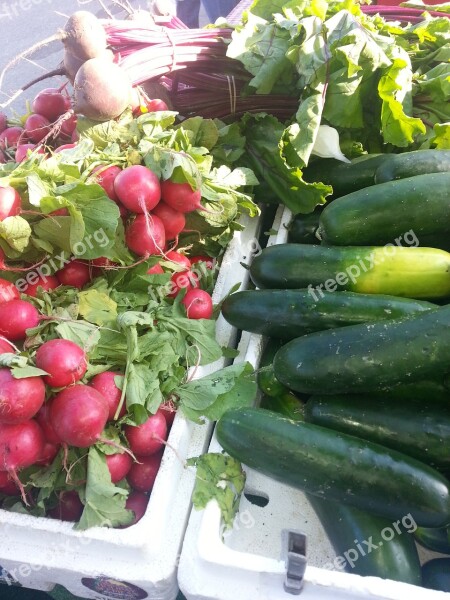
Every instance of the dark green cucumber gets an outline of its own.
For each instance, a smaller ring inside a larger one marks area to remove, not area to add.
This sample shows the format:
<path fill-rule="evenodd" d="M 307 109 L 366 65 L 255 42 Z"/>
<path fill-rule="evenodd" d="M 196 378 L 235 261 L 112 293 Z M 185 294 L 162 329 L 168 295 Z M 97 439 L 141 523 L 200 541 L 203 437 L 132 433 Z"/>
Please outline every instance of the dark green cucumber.
<path fill-rule="evenodd" d="M 267 395 L 263 395 L 260 403 L 260 407 L 279 414 L 294 421 L 303 421 L 303 404 L 293 393 L 287 393 L 283 395 L 272 397 Z"/>
<path fill-rule="evenodd" d="M 337 290 L 373 294 L 385 294 L 410 298 L 427 299 L 445 298 L 450 296 L 450 253 L 438 249 L 415 247 L 374 247 L 368 246 L 350 247 L 328 247 L 303 244 L 281 244 L 266 248 L 253 261 L 250 268 L 250 275 L 253 282 L 258 288 L 287 289 L 300 289 L 305 288 L 318 299 L 322 297 L 324 291 L 333 292 Z"/>
<path fill-rule="evenodd" d="M 326 244 L 348 246 L 357 245 L 361 246 L 390 244 L 394 246 L 413 246 L 422 245 L 420 236 L 436 236 L 449 234 L 450 208 L 450 172 L 419 175 L 384 183 L 340 197 L 328 205 L 321 214 L 318 231 L 319 236 Z"/>
<path fill-rule="evenodd" d="M 216 429 L 217 439 L 225 451 L 248 466 L 279 481 L 325 499 L 341 502 L 389 519 L 400 519 L 407 515 L 411 516 L 419 527 L 446 527 L 450 522 L 450 483 L 433 468 L 402 453 L 356 437 L 308 423 L 291 421 L 267 410 L 246 408 L 228 411 L 219 421 Z"/>
<path fill-rule="evenodd" d="M 433 529 L 427 528 L 417 528 L 413 535 L 421 545 L 433 551 L 445 554 L 450 554 L 450 529 L 446 528 Z"/>
<path fill-rule="evenodd" d="M 260 390 L 268 396 L 275 397 L 290 393 L 290 390 L 275 379 L 273 371 L 273 360 L 276 353 L 283 346 L 283 341 L 275 338 L 269 338 L 266 343 L 263 351 L 261 357 L 257 372 L 257 383 Z"/>
<path fill-rule="evenodd" d="M 308 499 L 317 515 L 337 555 L 344 570 L 357 575 L 378 577 L 417 585 L 421 585 L 421 568 L 418 554 L 408 521 L 404 519 L 401 524 L 397 522 L 394 530 L 392 521 L 341 503 L 327 501 L 312 495 L 308 495 Z M 382 534 L 389 539 L 388 544 L 382 538 Z M 402 526 L 404 522 L 407 528 Z"/>
<path fill-rule="evenodd" d="M 420 245 L 423 247 L 437 248 L 450 252 L 450 235 L 448 234 L 420 236 Z"/>
<path fill-rule="evenodd" d="M 377 169 L 375 173 L 375 183 L 377 184 L 419 175 L 443 172 L 450 172 L 450 150 L 427 149 L 407 152 L 391 156 L 389 160 L 384 161 Z"/>
<path fill-rule="evenodd" d="M 387 153 L 385 154 L 377 154 L 365 155 L 354 159 L 349 163 L 330 158 L 313 160 L 303 171 L 303 177 L 306 182 L 321 182 L 332 186 L 333 190 L 333 199 L 349 193 L 375 184 L 375 174 L 378 168 L 393 156 L 395 156 Z"/>
<path fill-rule="evenodd" d="M 430 379 L 443 384 L 450 369 L 450 304 L 425 313 L 383 322 L 355 325 L 309 334 L 286 343 L 277 353 L 274 360 L 274 371 L 277 379 L 294 391 L 312 394 L 327 394 L 370 393 L 392 389 L 399 385 Z"/>
<path fill-rule="evenodd" d="M 437 558 L 429 561 L 422 566 L 422 586 L 426 588 L 446 592 L 450 592 L 450 558 Z"/>
<path fill-rule="evenodd" d="M 320 240 L 315 235 L 319 224 L 319 220 L 322 210 L 320 206 L 311 213 L 307 214 L 299 214 L 294 217 L 288 228 L 288 241 L 293 243 L 314 244 L 319 244 Z"/>
<path fill-rule="evenodd" d="M 324 292 L 322 297 L 313 290 L 302 289 L 296 290 L 271 290 L 249 290 L 237 292 L 227 297 L 222 304 L 222 313 L 226 320 L 237 328 L 285 340 L 290 340 L 312 332 L 366 322 L 371 322 L 401 317 L 435 309 L 437 305 L 428 302 L 392 296 L 369 294 L 360 294 L 352 292 Z"/>
<path fill-rule="evenodd" d="M 450 390 L 445 384 L 445 382 L 439 382 L 431 380 L 423 380 L 412 383 L 399 385 L 393 389 L 383 391 L 383 396 L 392 401 L 401 400 L 399 401 L 407 400 L 411 398 L 418 400 L 427 402 L 431 399 L 436 402 L 445 402 L 450 407 Z M 369 398 L 372 395 L 368 394 Z"/>
<path fill-rule="evenodd" d="M 276 353 L 281 347 L 283 342 L 279 339 L 269 338 L 262 353 L 261 358 L 257 372 L 257 383 L 259 388 L 263 393 L 260 404 L 261 407 L 278 413 L 295 420 L 303 420 L 303 406 L 302 399 L 295 395 L 275 378 L 273 368 L 273 359 Z"/>
<path fill-rule="evenodd" d="M 319 396 L 310 397 L 304 409 L 305 421 L 340 431 L 381 444 L 405 453 L 439 469 L 450 469 L 450 404 L 435 401 L 431 398 L 426 402 L 413 398 L 395 401 L 381 394 L 377 396 L 359 395 Z"/>

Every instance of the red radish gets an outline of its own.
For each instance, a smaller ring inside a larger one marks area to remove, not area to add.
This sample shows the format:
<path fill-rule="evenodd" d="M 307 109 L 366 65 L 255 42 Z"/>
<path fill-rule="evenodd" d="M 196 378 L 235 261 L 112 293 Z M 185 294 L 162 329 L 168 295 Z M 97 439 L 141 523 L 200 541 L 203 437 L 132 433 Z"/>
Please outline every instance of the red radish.
<path fill-rule="evenodd" d="M 176 415 L 177 409 L 174 403 L 169 400 L 162 403 L 158 410 L 161 414 L 165 417 L 168 429 L 170 430 Z"/>
<path fill-rule="evenodd" d="M 0 334 L 11 341 L 23 340 L 26 336 L 26 329 L 37 327 L 40 320 L 39 313 L 35 307 L 29 302 L 20 299 L 16 299 L 5 303 L 0 304 Z"/>
<path fill-rule="evenodd" d="M 165 111 L 170 110 L 167 104 L 163 100 L 156 98 L 157 99 L 152 99 L 148 102 L 146 103 L 146 107 L 148 111 L 148 112 Z"/>
<path fill-rule="evenodd" d="M 164 274 L 164 270 L 163 269 L 159 263 L 148 269 L 147 274 Z"/>
<path fill-rule="evenodd" d="M 132 90 L 130 104 L 132 111 L 134 116 L 138 116 L 142 114 L 142 113 L 141 109 L 144 101 L 141 97 L 140 91 L 137 87 L 133 87 Z"/>
<path fill-rule="evenodd" d="M 124 224 L 129 215 L 129 211 L 128 210 L 121 202 L 117 202 L 119 209 L 120 216 Z"/>
<path fill-rule="evenodd" d="M 201 289 L 189 289 L 183 299 L 182 302 L 186 308 L 187 316 L 190 319 L 211 319 L 213 312 L 213 302 L 210 294 Z"/>
<path fill-rule="evenodd" d="M 161 464 L 162 456 L 163 452 L 159 452 L 150 456 L 145 456 L 137 457 L 137 462 L 132 465 L 127 475 L 127 481 L 134 490 L 142 492 L 150 492 L 152 489 Z"/>
<path fill-rule="evenodd" d="M 21 209 L 21 198 L 19 194 L 15 189 L 10 186 L 0 187 L 0 221 L 2 221 L 8 217 L 12 216 L 16 216 L 20 213 Z"/>
<path fill-rule="evenodd" d="M 206 255 L 196 255 L 198 256 L 190 257 L 191 263 L 193 265 L 202 262 L 204 262 L 207 268 L 210 269 L 215 269 L 216 259 L 213 258 Z"/>
<path fill-rule="evenodd" d="M 3 164 L 7 162 L 6 158 L 2 150 L 0 150 L 0 164 Z"/>
<path fill-rule="evenodd" d="M 51 403 L 47 402 L 41 407 L 36 416 L 35 419 L 38 422 L 42 429 L 45 437 L 48 442 L 54 445 L 61 445 L 61 440 L 55 431 L 51 423 L 50 418 L 50 413 Z"/>
<path fill-rule="evenodd" d="M 0 133 L 2 133 L 8 126 L 7 121 L 7 117 L 4 113 L 0 113 Z"/>
<path fill-rule="evenodd" d="M 148 418 L 143 424 L 137 426 L 125 425 L 124 432 L 129 444 L 131 450 L 137 455 L 148 456 L 157 452 L 164 446 L 164 442 L 167 436 L 167 425 L 164 417 L 161 413 L 156 413 Z"/>
<path fill-rule="evenodd" d="M 100 258 L 92 259 L 90 262 L 91 265 L 100 269 L 104 268 L 108 269 L 109 268 L 113 268 L 119 266 L 119 263 L 115 262 L 108 258 L 104 257 L 98 257 Z"/>
<path fill-rule="evenodd" d="M 71 142 L 74 143 L 78 142 L 80 137 L 78 131 L 75 129 L 72 134 L 71 138 Z"/>
<path fill-rule="evenodd" d="M 185 213 L 191 212 L 198 209 L 205 210 L 200 203 L 201 197 L 201 190 L 193 190 L 189 183 L 176 183 L 170 180 L 166 180 L 161 183 L 161 196 L 164 201 L 175 210 Z"/>
<path fill-rule="evenodd" d="M 8 473 L 5 471 L 0 471 L 0 488 L 5 486 L 9 483 L 10 479 Z"/>
<path fill-rule="evenodd" d="M 185 227 L 186 221 L 183 213 L 174 209 L 164 202 L 160 201 L 157 206 L 153 209 L 152 213 L 160 218 L 163 222 L 167 240 L 172 240 L 176 238 Z"/>
<path fill-rule="evenodd" d="M 126 227 L 126 243 L 129 249 L 141 256 L 148 256 L 162 253 L 165 245 L 165 234 L 163 222 L 156 216 L 140 214 Z"/>
<path fill-rule="evenodd" d="M 59 134 L 61 138 L 69 140 L 76 129 L 77 123 L 77 115 L 72 115 L 63 121 L 60 126 Z"/>
<path fill-rule="evenodd" d="M 6 128 L 0 135 L 0 150 L 5 150 L 9 148 L 16 148 L 21 140 L 26 142 L 26 136 L 23 128 L 14 126 Z"/>
<path fill-rule="evenodd" d="M 53 387 L 62 387 L 70 385 L 79 381 L 84 375 L 87 369 L 86 355 L 83 349 L 75 343 L 69 340 L 63 339 L 53 339 L 42 344 L 38 349 L 36 353 L 36 366 L 49 374 L 43 377 L 45 383 Z"/>
<path fill-rule="evenodd" d="M 60 449 L 60 445 L 53 444 L 45 440 L 43 451 L 41 456 L 37 462 L 37 464 L 48 466 L 51 464 L 57 455 Z"/>
<path fill-rule="evenodd" d="M 65 144 L 61 145 L 56 148 L 55 147 L 54 153 L 58 153 L 64 151 L 62 150 L 72 149 L 76 147 L 78 145 L 75 143 L 67 143 L 69 144 Z M 61 209 L 59 210 L 64 210 L 62 209 Z"/>
<path fill-rule="evenodd" d="M 48 213 L 48 215 L 53 216 L 69 216 L 70 214 L 67 208 L 61 208 Z"/>
<path fill-rule="evenodd" d="M 77 447 L 88 447 L 99 441 L 108 418 L 109 409 L 106 401 L 102 395 L 94 389 L 86 385 L 79 384 L 65 388 L 55 396 L 52 402 L 50 410 L 50 421 L 56 433 L 63 443 Z"/>
<path fill-rule="evenodd" d="M 48 119 L 42 115 L 38 114 L 31 114 L 27 119 L 24 126 L 24 129 L 27 136 L 32 142 L 38 143 L 42 141 L 47 135 L 50 131 L 51 125 Z"/>
<path fill-rule="evenodd" d="M 9 368 L 0 368 L 0 423 L 15 424 L 23 422 L 28 420 L 35 416 L 43 404 L 45 399 L 45 385 L 42 377 L 27 377 L 18 379 L 14 378 Z"/>
<path fill-rule="evenodd" d="M 77 492 L 74 490 L 64 490 L 59 493 L 58 504 L 47 512 L 47 516 L 64 521 L 75 522 L 79 520 L 82 514 L 84 507 Z"/>
<path fill-rule="evenodd" d="M 109 407 L 109 411 L 108 420 L 114 420 L 115 414 L 120 402 L 122 391 L 116 386 L 115 377 L 122 376 L 121 373 L 110 371 L 105 372 L 101 373 L 94 376 L 89 383 L 90 386 L 100 393 L 101 393 L 107 402 Z M 126 407 L 124 403 L 120 412 L 119 417 L 120 419 L 126 412 Z"/>
<path fill-rule="evenodd" d="M 129 527 L 133 525 L 139 521 L 144 515 L 148 506 L 149 498 L 147 495 L 141 492 L 131 491 L 124 507 L 134 513 L 134 520 L 129 524 L 121 527 L 124 528 Z"/>
<path fill-rule="evenodd" d="M 125 453 L 115 453 L 117 454 L 106 455 L 106 462 L 111 475 L 111 479 L 112 483 L 117 483 L 126 477 L 131 468 L 133 464 L 133 460 L 130 455 L 124 452 Z"/>
<path fill-rule="evenodd" d="M 98 57 L 89 59 L 81 65 L 76 74 L 73 85 L 74 91 L 74 111 L 96 121 L 106 121 L 118 117 L 127 107 L 130 103 L 132 87 L 126 71 L 106 57 Z"/>
<path fill-rule="evenodd" d="M 91 281 L 91 272 L 88 264 L 82 261 L 74 260 L 55 273 L 55 275 L 62 286 L 63 285 L 72 286 L 80 289 L 89 282 Z"/>
<path fill-rule="evenodd" d="M 152 214 L 158 216 L 163 222 L 167 241 L 168 240 L 172 240 L 176 238 L 185 227 L 186 223 L 185 217 L 183 213 L 174 209 L 164 202 L 160 201 L 157 206 L 153 209 Z"/>
<path fill-rule="evenodd" d="M 0 278 L 0 303 L 8 302 L 12 300 L 20 298 L 20 295 L 18 290 L 14 284 L 4 279 Z"/>
<path fill-rule="evenodd" d="M 151 210 L 157 205 L 161 198 L 161 191 L 159 179 L 153 171 L 142 165 L 132 165 L 122 170 L 117 176 L 114 181 L 114 189 L 118 198 L 126 208 L 135 213 L 144 213 Z"/>
<path fill-rule="evenodd" d="M 99 184 L 105 191 L 108 197 L 117 203 L 119 202 L 119 198 L 115 190 L 114 183 L 117 176 L 121 173 L 122 169 L 116 165 L 111 165 L 105 168 L 105 165 L 99 165 L 93 169 L 92 176 L 96 175 L 95 176 L 95 182 Z"/>
<path fill-rule="evenodd" d="M 28 284 L 25 291 L 26 294 L 33 297 L 36 297 L 38 293 L 38 289 L 40 288 L 44 291 L 51 291 L 57 288 L 60 284 L 58 279 L 53 275 L 46 276 L 40 276 L 37 282 L 32 284 Z"/>
<path fill-rule="evenodd" d="M 0 424 L 0 470 L 8 472 L 10 476 L 16 483 L 20 490 L 24 503 L 28 504 L 23 486 L 18 477 L 17 472 L 21 469 L 35 464 L 39 459 L 42 454 L 45 441 L 43 431 L 35 420 L 30 420 L 17 424 Z"/>
<path fill-rule="evenodd" d="M 15 353 L 16 351 L 14 347 L 4 338 L 0 337 L 0 354 L 7 353 Z"/>
<path fill-rule="evenodd" d="M 14 481 L 7 472 L 1 470 L 0 475 L 0 479 L 6 480 L 5 485 L 0 485 L 0 494 L 3 494 L 7 496 L 12 496 L 12 497 L 20 495 L 20 490 Z M 3 475 L 5 479 L 2 478 Z"/>
<path fill-rule="evenodd" d="M 36 148 L 35 144 L 29 143 L 21 144 L 17 146 L 15 154 L 14 161 L 18 163 L 22 162 L 28 158 L 29 151 L 33 152 Z M 45 154 L 45 150 L 42 148 L 38 148 L 37 151 L 38 154 Z"/>
<path fill-rule="evenodd" d="M 173 262 L 181 265 L 187 268 L 188 270 L 191 266 L 191 262 L 188 257 L 180 253 L 173 250 L 171 250 L 165 254 L 165 258 Z"/>
<path fill-rule="evenodd" d="M 52 122 L 69 110 L 71 105 L 69 96 L 62 94 L 60 90 L 56 88 L 47 88 L 37 93 L 32 103 L 32 111 L 35 113 L 39 113 Z"/>
<path fill-rule="evenodd" d="M 89 264 L 92 278 L 98 277 L 102 275 L 102 269 L 113 269 L 118 268 L 119 264 L 105 257 L 100 257 L 90 261 Z"/>
<path fill-rule="evenodd" d="M 194 272 L 189 270 L 184 271 L 176 272 L 171 276 L 171 289 L 167 296 L 172 298 L 176 297 L 181 290 L 181 289 L 185 289 L 189 290 L 198 287 L 198 283 L 199 279 L 198 275 Z"/>

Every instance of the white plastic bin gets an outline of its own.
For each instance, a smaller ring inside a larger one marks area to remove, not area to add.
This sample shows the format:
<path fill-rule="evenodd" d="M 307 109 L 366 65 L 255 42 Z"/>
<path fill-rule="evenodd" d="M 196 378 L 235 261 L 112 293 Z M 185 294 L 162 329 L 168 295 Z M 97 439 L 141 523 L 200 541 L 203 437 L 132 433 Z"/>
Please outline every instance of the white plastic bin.
<path fill-rule="evenodd" d="M 243 495 L 233 528 L 223 534 L 220 511 L 216 502 L 212 500 L 203 511 L 192 511 L 184 541 L 179 568 L 179 585 L 187 600 L 288 600 L 294 596 L 284 590 L 287 570 L 284 558 L 283 531 L 298 531 L 307 536 L 307 564 L 303 587 L 299 597 L 305 600 L 429 600 L 450 600 L 450 594 L 434 591 L 411 585 L 373 577 L 362 577 L 331 568 L 336 555 L 314 511 L 304 494 L 245 467 L 247 478 L 245 493 L 256 495 L 267 500 L 266 506 L 256 506 Z M 258 367 L 264 341 L 261 336 L 244 332 L 239 343 L 239 361 L 246 360 Z M 287 227 L 291 218 L 290 210 L 279 208 L 273 227 L 275 232 L 268 241 L 269 246 L 287 241 Z M 221 448 L 214 436 L 208 451 L 220 452 Z M 422 559 L 443 556 L 419 549 Z"/>
<path fill-rule="evenodd" d="M 75 531 L 70 523 L 0 510 L 0 583 L 10 584 L 15 581 L 26 587 L 49 591 L 58 583 L 75 595 L 83 598 L 136 600 L 146 598 L 154 600 L 173 600 L 178 593 L 177 570 L 181 546 L 191 506 L 190 500 L 195 479 L 195 470 L 183 468 L 183 461 L 206 451 L 211 437 L 212 424 L 195 425 L 177 413 L 168 442 L 177 452 L 166 449 L 145 516 L 135 525 L 126 529 L 93 528 L 83 532 Z M 214 304 L 220 301 L 235 284 L 247 286 L 248 272 L 240 263 L 249 261 L 254 248 L 260 222 L 259 218 L 243 218 L 244 231 L 236 233 L 224 256 L 213 295 Z M 217 339 L 222 346 L 236 347 L 236 330 L 221 317 L 217 320 Z M 226 365 L 226 361 L 222 359 L 215 363 L 198 369 L 196 375 L 197 379 Z"/>

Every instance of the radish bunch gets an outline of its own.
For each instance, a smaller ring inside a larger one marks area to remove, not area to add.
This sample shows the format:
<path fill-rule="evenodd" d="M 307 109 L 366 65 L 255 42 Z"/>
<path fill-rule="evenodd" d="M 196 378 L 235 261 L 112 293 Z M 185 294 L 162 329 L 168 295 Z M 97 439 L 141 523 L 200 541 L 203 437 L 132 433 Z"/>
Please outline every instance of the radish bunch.
<path fill-rule="evenodd" d="M 19 163 L 27 159 L 30 152 L 45 154 L 44 144 L 49 147 L 56 148 L 64 144 L 73 143 L 77 140 L 78 135 L 76 131 L 76 116 L 71 111 L 71 100 L 68 93 L 64 91 L 65 85 L 60 88 L 48 88 L 39 92 L 32 101 L 32 112 L 23 117 L 22 126 L 13 125 L 9 126 L 5 115 L 0 116 L 0 162 L 13 161 Z"/>
<path fill-rule="evenodd" d="M 62 447 L 66 455 L 69 448 L 88 448 L 100 442 L 117 446 L 117 451 L 106 456 L 106 464 L 113 484 L 127 480 L 131 490 L 129 507 L 135 513 L 134 524 L 142 515 L 161 463 L 163 450 L 173 419 L 174 412 L 166 405 L 139 426 L 124 426 L 122 432 L 127 445 L 122 447 L 103 437 L 108 422 L 116 423 L 115 414 L 120 404 L 121 392 L 115 380 L 122 375 L 118 372 L 106 371 L 96 375 L 86 384 L 82 382 L 87 370 L 87 356 L 84 350 L 74 342 L 64 339 L 53 339 L 43 343 L 37 350 L 34 361 L 37 368 L 46 371 L 45 375 L 15 378 L 13 368 L 0 368 L 0 495 L 9 496 L 21 495 L 23 502 L 28 505 L 30 499 L 24 482 L 19 479 L 20 471 L 26 467 L 50 465 Z M 84 508 L 76 489 L 69 489 L 58 492 L 56 505 L 47 512 L 49 517 L 65 520 L 78 521 Z M 0 353 L 14 353 L 15 347 L 3 336 L 0 340 Z M 140 511 L 134 508 L 134 492 L 138 493 Z M 119 419 L 126 415 L 125 405 L 120 412 Z M 17 300 L 9 300 L 4 306 Z"/>

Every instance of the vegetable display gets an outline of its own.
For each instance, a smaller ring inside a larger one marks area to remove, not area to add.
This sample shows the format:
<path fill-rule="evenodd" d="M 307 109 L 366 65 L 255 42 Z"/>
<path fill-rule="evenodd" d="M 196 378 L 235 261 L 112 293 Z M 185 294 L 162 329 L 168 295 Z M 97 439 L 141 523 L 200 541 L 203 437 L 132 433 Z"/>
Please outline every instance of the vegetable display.
<path fill-rule="evenodd" d="M 226 525 L 231 527 L 246 482 L 242 463 L 307 493 L 337 553 L 408 514 L 418 526 L 417 542 L 447 554 L 450 522 L 449 440 L 450 274 L 450 116 L 449 63 L 450 21 L 444 12 L 394 7 L 383 12 L 352 0 L 323 2 L 255 0 L 235 26 L 225 22 L 199 30 L 189 30 L 177 18 L 99 19 L 85 10 L 74 13 L 61 31 L 12 60 L 0 74 L 0 90 L 7 70 L 42 46 L 58 39 L 64 46 L 64 60 L 53 72 L 26 84 L 1 106 L 6 109 L 26 89 L 49 76 L 64 76 L 68 81 L 37 93 L 24 114 L 0 115 L 0 508 L 75 522 L 75 528 L 132 526 L 143 516 L 165 452 L 177 452 L 168 439 L 176 413 L 196 423 L 217 420 L 217 439 L 227 454 L 206 454 L 187 461 L 198 470 L 192 501 L 197 508 L 216 498 Z M 231 293 L 215 306 L 212 295 L 224 252 L 243 229 L 243 216 L 257 217 L 268 203 L 283 204 L 292 212 L 287 241 L 235 259 L 248 267 L 253 289 Z M 413 536 L 403 529 L 402 534 L 357 565 L 357 573 L 448 590 L 448 558 L 421 566 Z M 237 361 L 205 377 L 196 378 L 198 367 L 238 356 L 234 348 L 222 348 L 216 339 L 215 323 L 220 314 L 232 325 L 270 338 L 256 374 L 250 364 Z M 262 408 L 251 408 L 260 387 Z"/>

